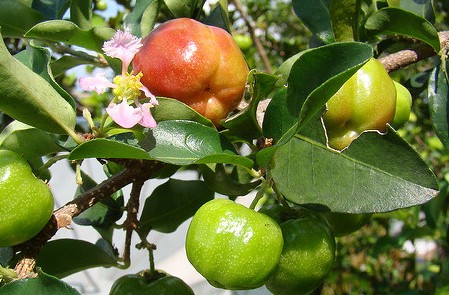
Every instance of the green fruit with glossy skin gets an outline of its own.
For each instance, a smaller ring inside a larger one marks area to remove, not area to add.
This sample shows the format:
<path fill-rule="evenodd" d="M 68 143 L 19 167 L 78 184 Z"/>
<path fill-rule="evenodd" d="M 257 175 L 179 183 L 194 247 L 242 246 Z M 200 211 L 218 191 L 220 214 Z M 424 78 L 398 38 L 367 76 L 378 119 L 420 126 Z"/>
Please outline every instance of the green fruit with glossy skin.
<path fill-rule="evenodd" d="M 314 218 L 304 217 L 305 218 L 292 219 L 285 222 L 280 225 L 284 239 L 284 247 L 277 267 L 271 277 L 266 283 L 266 287 L 275 295 L 296 295 L 309 294 L 319 286 L 330 271 L 334 262 L 336 245 L 334 237 L 327 224 Z"/>
<path fill-rule="evenodd" d="M 107 2 L 103 0 L 100 0 L 96 2 L 96 8 L 101 11 L 105 11 L 107 8 Z"/>
<path fill-rule="evenodd" d="M 253 42 L 251 37 L 247 35 L 239 34 L 234 34 L 233 37 L 240 49 L 243 51 L 247 50 L 253 46 Z"/>
<path fill-rule="evenodd" d="M 186 251 L 188 259 L 198 272 L 204 276 L 212 286 L 228 289 L 253 289 L 263 285 L 277 265 L 283 246 L 283 239 L 281 229 L 275 221 L 266 215 L 259 213 L 227 199 L 215 199 L 203 205 L 194 216 L 188 230 L 186 240 Z"/>
<path fill-rule="evenodd" d="M 412 98 L 411 94 L 406 87 L 399 83 L 395 81 L 393 81 L 396 88 L 397 95 L 396 108 L 395 114 L 392 123 L 393 127 L 398 128 L 405 124 L 409 119 L 411 111 L 412 103 Z"/>
<path fill-rule="evenodd" d="M 221 28 L 205 25 L 195 20 L 187 18 L 179 18 L 165 22 L 152 31 L 143 41 L 143 45 L 134 58 L 133 69 L 135 73 L 142 72 L 143 76 L 140 81 L 155 95 L 173 98 L 185 103 L 210 120 L 219 127 L 221 119 L 225 118 L 242 100 L 249 70 L 243 55 L 238 46 L 230 34 Z"/>
<path fill-rule="evenodd" d="M 372 216 L 372 214 L 356 214 L 338 213 L 331 212 L 327 213 L 322 214 L 326 219 L 335 237 L 339 237 L 347 235 L 358 230 L 362 227 L 368 223 Z"/>
<path fill-rule="evenodd" d="M 50 219 L 53 210 L 54 202 L 52 194 L 48 186 L 41 180 L 34 176 L 28 162 L 19 155 L 9 150 L 0 150 L 0 247 L 13 246 L 21 243 L 30 239 L 40 232 Z"/>
<path fill-rule="evenodd" d="M 348 80 L 344 84 L 327 102 L 327 109 L 322 118 L 325 127 L 329 147 L 338 150 L 342 150 L 349 146 L 360 134 L 366 131 L 371 131 L 386 132 L 387 128 L 387 123 L 392 122 L 395 113 L 396 105 L 396 87 L 383 66 L 378 60 L 372 58 L 363 66 Z"/>
<path fill-rule="evenodd" d="M 123 276 L 117 279 L 112 286 L 109 295 L 174 295 L 194 295 L 193 290 L 183 281 L 179 278 L 161 273 L 158 273 L 161 277 L 153 279 L 144 277 L 145 271 L 135 274 L 131 274 Z"/>

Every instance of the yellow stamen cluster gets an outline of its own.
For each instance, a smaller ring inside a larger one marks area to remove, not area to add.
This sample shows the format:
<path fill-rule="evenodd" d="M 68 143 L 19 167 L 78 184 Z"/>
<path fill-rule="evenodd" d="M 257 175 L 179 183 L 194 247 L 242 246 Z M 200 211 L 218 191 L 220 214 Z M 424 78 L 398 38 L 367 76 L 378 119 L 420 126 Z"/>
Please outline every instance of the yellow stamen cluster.
<path fill-rule="evenodd" d="M 113 89 L 113 93 L 117 98 L 122 99 L 132 100 L 140 97 L 141 93 L 139 92 L 143 85 L 140 81 L 140 79 L 143 75 L 141 72 L 134 76 L 132 72 L 131 73 L 127 73 L 123 76 L 119 75 L 113 79 L 113 83 L 117 85 L 117 87 Z"/>

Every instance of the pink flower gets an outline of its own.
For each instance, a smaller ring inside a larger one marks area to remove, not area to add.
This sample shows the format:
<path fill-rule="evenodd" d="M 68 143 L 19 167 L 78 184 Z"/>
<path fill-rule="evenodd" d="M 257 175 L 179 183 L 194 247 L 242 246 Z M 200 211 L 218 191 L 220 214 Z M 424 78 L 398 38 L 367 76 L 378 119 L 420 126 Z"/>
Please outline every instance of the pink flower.
<path fill-rule="evenodd" d="M 90 91 L 95 91 L 99 94 L 104 93 L 107 88 L 114 88 L 113 93 L 115 97 L 106 110 L 107 114 L 120 126 L 126 128 L 131 128 L 137 124 L 145 127 L 152 128 L 156 127 L 156 122 L 152 116 L 150 108 L 158 104 L 156 98 L 140 81 L 142 73 L 135 75 L 132 72 L 128 74 L 128 68 L 132 60 L 142 45 L 141 39 L 130 34 L 128 30 L 122 31 L 118 30 L 114 35 L 111 40 L 105 42 L 103 46 L 103 50 L 107 56 L 122 59 L 122 74 L 114 78 L 113 83 L 106 79 L 104 73 L 99 74 L 94 77 L 86 77 L 80 78 L 79 82 L 82 89 Z M 142 93 L 151 100 L 147 103 L 141 104 L 138 100 Z M 129 99 L 133 101 L 136 107 L 128 104 Z M 115 102 L 122 101 L 119 103 Z"/>
<path fill-rule="evenodd" d="M 94 91 L 98 93 L 99 94 L 101 94 L 105 92 L 107 88 L 113 88 L 117 87 L 117 85 L 111 82 L 106 78 L 105 77 L 105 73 L 100 73 L 93 77 L 84 77 L 80 78 L 79 82 L 81 87 L 83 90 Z"/>
<path fill-rule="evenodd" d="M 128 104 L 126 100 L 122 100 L 120 104 L 111 103 L 106 110 L 110 117 L 119 125 L 124 128 L 131 128 L 137 124 L 142 118 L 142 113 L 140 109 L 132 107 Z"/>
<path fill-rule="evenodd" d="M 105 42 L 102 48 L 106 55 L 114 58 L 118 58 L 123 61 L 122 70 L 122 76 L 126 73 L 131 62 L 135 55 L 140 49 L 142 47 L 142 43 L 141 39 L 134 36 L 127 30 L 123 31 L 118 30 L 113 36 L 111 40 Z"/>
<path fill-rule="evenodd" d="M 141 120 L 137 123 L 144 127 L 150 128 L 154 128 L 158 125 L 157 124 L 150 111 L 150 108 L 154 106 L 153 105 L 152 103 L 144 103 L 143 105 L 136 101 L 136 105 L 140 108 L 142 117 L 141 116 Z"/>
<path fill-rule="evenodd" d="M 153 128 L 157 126 L 157 124 L 152 115 L 149 109 L 154 106 L 150 103 L 139 104 L 141 103 L 135 100 L 136 108 L 131 106 L 124 100 L 119 104 L 111 103 L 106 110 L 110 117 L 119 125 L 124 128 L 131 128 L 137 124 L 138 124 L 144 127 Z"/>

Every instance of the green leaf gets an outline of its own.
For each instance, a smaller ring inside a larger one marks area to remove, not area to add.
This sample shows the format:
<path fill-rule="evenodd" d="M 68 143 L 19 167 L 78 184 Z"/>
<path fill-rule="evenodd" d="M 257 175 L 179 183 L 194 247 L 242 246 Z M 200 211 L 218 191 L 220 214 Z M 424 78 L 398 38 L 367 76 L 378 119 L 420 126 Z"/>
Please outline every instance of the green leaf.
<path fill-rule="evenodd" d="M 288 78 L 289 76 L 293 65 L 303 53 L 308 52 L 306 51 L 302 51 L 298 53 L 289 58 L 279 66 L 279 68 L 275 70 L 275 75 L 279 77 L 278 82 L 277 80 L 276 86 L 279 87 L 286 86 L 287 84 Z"/>
<path fill-rule="evenodd" d="M 81 295 L 78 291 L 66 283 L 52 276 L 45 273 L 38 269 L 38 276 L 35 278 L 30 278 L 18 280 L 12 282 L 0 288 L 0 293 L 3 295 L 21 295 L 28 294 L 51 295 Z"/>
<path fill-rule="evenodd" d="M 357 28 L 357 23 L 358 19 L 357 14 L 358 13 L 356 4 L 357 0 L 332 0 L 330 4 L 330 14 L 332 25 L 334 35 L 337 42 L 348 41 L 354 41 L 354 32 Z"/>
<path fill-rule="evenodd" d="M 205 1 L 201 0 L 164 0 L 164 1 L 174 18 L 179 18 L 183 17 L 192 18 L 196 18 L 196 14 L 197 14 L 200 7 L 201 9 Z"/>
<path fill-rule="evenodd" d="M 426 225 L 433 229 L 437 229 L 441 221 L 440 217 L 447 211 L 448 204 L 447 203 L 447 198 L 449 186 L 449 183 L 445 181 L 442 181 L 440 187 L 440 191 L 438 195 L 434 198 L 422 206 L 422 211 L 425 215 Z"/>
<path fill-rule="evenodd" d="M 117 258 L 112 256 L 102 248 L 86 241 L 74 239 L 58 239 L 47 242 L 40 253 L 36 264 L 46 272 L 59 278 L 62 278 L 80 271 L 96 267 L 102 267 L 117 266 Z M 24 294 L 34 294 L 32 293 L 21 293 Z M 41 293 L 33 293 L 37 295 Z"/>
<path fill-rule="evenodd" d="M 70 20 L 80 28 L 86 30 L 91 28 L 92 26 L 91 19 L 92 21 L 92 0 L 71 0 L 70 9 Z"/>
<path fill-rule="evenodd" d="M 2 30 L 3 37 L 16 37 L 20 38 L 32 27 L 36 24 L 45 20 L 43 15 L 37 11 L 19 1 L 15 0 L 1 0 L 0 19 L 0 25 Z"/>
<path fill-rule="evenodd" d="M 61 42 L 82 47 L 91 50 L 102 52 L 103 43 L 111 38 L 115 32 L 114 29 L 106 27 L 95 27 L 88 30 L 83 30 L 74 23 L 69 21 L 61 20 L 53 20 L 40 23 L 31 28 L 25 35 L 25 37 L 30 38 L 40 39 L 58 42 Z"/>
<path fill-rule="evenodd" d="M 249 169 L 253 166 L 253 161 L 249 158 L 234 154 L 230 154 L 226 153 L 222 153 L 212 154 L 204 157 L 194 162 L 196 164 L 212 164 L 217 163 L 228 164 L 237 165 L 245 167 Z"/>
<path fill-rule="evenodd" d="M 395 7 L 403 9 L 409 11 L 418 15 L 428 20 L 429 22 L 434 23 L 435 21 L 435 14 L 433 8 L 432 1 L 430 0 L 422 0 L 418 1 L 397 1 L 401 3 L 391 3 L 396 1 L 387 1 L 390 7 Z"/>
<path fill-rule="evenodd" d="M 335 41 L 333 34 L 331 19 L 329 9 L 330 4 L 331 0 L 293 0 L 292 2 L 294 11 L 296 14 L 312 33 L 316 34 L 324 43 L 331 43 Z"/>
<path fill-rule="evenodd" d="M 216 5 L 211 12 L 203 22 L 204 24 L 219 27 L 229 32 L 231 31 L 230 28 L 230 24 L 227 7 L 228 7 L 227 2 L 227 1 L 220 0 Z"/>
<path fill-rule="evenodd" d="M 53 74 L 54 78 L 63 75 L 68 70 L 77 66 L 85 64 L 91 64 L 91 62 L 85 59 L 72 56 L 69 56 L 65 55 L 60 58 L 51 62 L 51 70 Z"/>
<path fill-rule="evenodd" d="M 261 181 L 259 180 L 253 182 L 245 183 L 241 183 L 237 181 L 226 172 L 224 166 L 218 163 L 215 167 L 215 171 L 210 168 L 206 165 L 199 166 L 199 170 L 200 170 L 203 177 L 206 182 L 214 191 L 223 195 L 234 197 L 247 195 L 249 193 L 260 184 Z"/>
<path fill-rule="evenodd" d="M 175 99 L 162 97 L 157 98 L 159 104 L 155 107 L 151 109 L 153 116 L 157 122 L 165 121 L 170 120 L 183 120 L 194 121 L 213 128 L 214 124 L 208 119 L 203 116 L 187 105 Z"/>
<path fill-rule="evenodd" d="M 51 177 L 49 169 L 42 169 L 43 162 L 42 160 L 42 156 L 53 153 L 59 152 L 63 150 L 48 133 L 41 130 L 15 120 L 10 123 L 0 134 L 0 148 L 10 150 L 22 155 L 29 163 L 32 168 L 34 174 L 38 177 L 44 180 L 49 180 Z"/>
<path fill-rule="evenodd" d="M 167 233 L 175 231 L 181 223 L 193 216 L 196 211 L 206 202 L 213 199 L 214 195 L 213 191 L 202 181 L 187 181 L 174 179 L 171 179 L 156 188 L 150 196 L 146 199 L 139 222 L 142 232 L 145 236 L 152 229 L 160 232 Z"/>
<path fill-rule="evenodd" d="M 278 78 L 274 75 L 263 73 L 259 73 L 252 71 L 248 78 L 251 89 L 251 100 L 245 108 L 229 118 L 222 122 L 223 126 L 228 129 L 226 135 L 229 138 L 234 139 L 234 141 L 241 141 L 245 140 L 250 142 L 253 139 L 260 137 L 262 134 L 257 118 L 257 108 L 260 101 L 265 98 L 273 91 L 276 82 Z"/>
<path fill-rule="evenodd" d="M 0 247 L 0 266 L 6 267 L 12 259 L 14 255 L 14 251 L 12 247 Z"/>
<path fill-rule="evenodd" d="M 397 8 L 383 8 L 372 15 L 368 18 L 365 24 L 366 30 L 372 35 L 402 35 L 419 40 L 428 44 L 438 53 L 440 49 L 440 43 L 438 33 L 431 23 L 425 19 L 413 13 Z"/>
<path fill-rule="evenodd" d="M 157 127 L 148 131 L 145 139 L 139 142 L 139 145 L 145 149 L 150 157 L 160 161 L 177 165 L 185 165 L 192 164 L 208 156 L 221 155 L 225 156 L 228 154 L 235 156 L 234 152 L 229 150 L 227 146 L 222 146 L 222 139 L 217 130 L 206 126 L 196 122 L 181 120 L 161 121 Z"/>
<path fill-rule="evenodd" d="M 295 137 L 286 144 L 278 148 L 273 158 L 273 167 L 270 172 L 277 187 L 287 200 L 300 204 L 311 204 L 321 206 L 334 212 L 357 213 L 364 213 L 385 212 L 413 206 L 427 202 L 437 194 L 437 185 L 435 177 L 425 163 L 411 147 L 391 129 L 384 137 L 375 132 L 366 132 L 353 143 L 344 153 L 339 153 L 329 150 L 323 145 L 304 137 Z"/>
<path fill-rule="evenodd" d="M 121 218 L 124 212 L 120 208 L 124 206 L 123 201 L 123 193 L 117 192 L 111 197 L 109 197 L 102 201 L 95 204 L 95 205 L 84 211 L 73 220 L 77 224 L 87 226 L 91 226 L 105 230 L 108 230 L 113 223 Z M 116 198 L 120 201 L 115 200 Z"/>
<path fill-rule="evenodd" d="M 156 128 L 144 131 L 144 137 L 138 141 L 131 133 L 122 134 L 105 139 L 95 139 L 85 142 L 73 149 L 69 156 L 69 160 L 74 160 L 88 158 L 118 158 L 151 159 L 167 163 L 178 165 L 185 165 L 197 163 L 227 163 L 240 165 L 251 168 L 253 163 L 251 159 L 236 154 L 232 146 L 221 137 L 217 130 L 193 121 L 181 120 L 170 120 L 159 122 Z"/>
<path fill-rule="evenodd" d="M 70 160 L 79 160 L 89 158 L 120 158 L 143 159 L 151 159 L 146 152 L 141 148 L 118 140 L 112 139 L 98 138 L 83 143 L 78 146 L 72 150 L 68 158 Z"/>
<path fill-rule="evenodd" d="M 43 156 L 51 153 L 55 153 L 63 150 L 53 139 L 48 133 L 18 121 L 12 121 L 0 134 L 0 147 L 6 149 L 13 151 L 20 154 L 26 159 L 30 159 Z"/>
<path fill-rule="evenodd" d="M 18 53 L 14 57 L 43 78 L 70 104 L 74 110 L 75 108 L 75 103 L 70 94 L 65 91 L 55 80 L 52 73 L 50 66 L 51 56 L 48 50 L 42 47 L 34 45 L 34 42 L 30 42 L 30 44 L 25 50 Z"/>
<path fill-rule="evenodd" d="M 366 62 L 372 57 L 372 48 L 367 44 L 352 42 L 345 43 L 337 43 L 310 50 L 301 55 L 292 66 L 288 80 L 288 88 L 287 93 L 280 92 L 277 98 L 272 100 L 267 108 L 263 125 L 264 136 L 273 138 L 277 144 L 284 144 L 306 124 L 317 113 L 321 111 L 329 98 Z"/>
<path fill-rule="evenodd" d="M 51 1 L 45 0 L 34 0 L 32 6 L 35 9 L 44 15 L 47 20 L 60 19 L 64 18 L 63 17 L 70 5 L 70 0 L 55 0 Z"/>
<path fill-rule="evenodd" d="M 449 98 L 449 87 L 447 77 L 443 69 L 439 66 L 433 70 L 429 79 L 428 86 L 428 94 L 430 114 L 431 121 L 438 136 L 442 143 L 449 149 L 449 130 L 448 115 L 447 111 L 449 106 L 448 102 Z"/>
<path fill-rule="evenodd" d="M 4 43 L 0 41 L 0 98 L 0 110 L 13 118 L 40 129 L 54 133 L 64 133 L 69 129 L 74 129 L 76 121 L 76 115 L 74 110 L 70 104 L 46 81 L 10 55 Z"/>
<path fill-rule="evenodd" d="M 133 35 L 143 38 L 149 34 L 153 28 L 156 22 L 156 19 L 158 15 L 162 1 L 156 0 L 137 0 L 133 10 L 124 18 L 124 23 L 130 30 Z"/>

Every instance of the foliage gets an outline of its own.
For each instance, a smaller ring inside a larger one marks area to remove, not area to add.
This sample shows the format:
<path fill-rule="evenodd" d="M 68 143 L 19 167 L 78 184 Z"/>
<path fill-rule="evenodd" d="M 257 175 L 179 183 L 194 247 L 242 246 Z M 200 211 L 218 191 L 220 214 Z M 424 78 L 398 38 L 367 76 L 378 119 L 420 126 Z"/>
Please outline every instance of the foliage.
<path fill-rule="evenodd" d="M 154 245 L 146 239 L 149 231 L 172 232 L 217 193 L 231 198 L 256 193 L 251 209 L 263 203 L 281 203 L 285 206 L 299 205 L 317 212 L 331 212 L 373 214 L 371 221 L 359 231 L 337 239 L 337 258 L 334 268 L 316 294 L 437 294 L 449 286 L 447 195 L 449 184 L 449 132 L 447 108 L 449 93 L 446 56 L 447 48 L 440 45 L 441 31 L 447 29 L 447 1 L 435 1 L 315 0 L 242 0 L 206 2 L 199 0 L 117 0 L 118 13 L 111 17 L 104 17 L 102 1 L 55 0 L 47 1 L 2 0 L 0 22 L 2 41 L 0 45 L 0 148 L 20 153 L 29 162 L 35 175 L 45 180 L 52 180 L 47 169 L 57 161 L 71 161 L 77 173 L 78 187 L 74 201 L 55 210 L 52 218 L 39 236 L 13 248 L 0 248 L 0 293 L 78 294 L 59 279 L 93 266 L 129 268 L 129 249 L 114 249 L 113 231 L 125 231 L 128 236 L 135 232 L 140 239 L 139 248 L 149 251 L 149 271 L 155 273 L 153 257 Z M 103 53 L 103 44 L 112 37 L 116 29 L 128 28 L 136 37 L 146 37 L 157 24 L 179 17 L 188 17 L 223 28 L 234 34 L 250 35 L 254 45 L 242 49 L 250 68 L 243 104 L 217 127 L 208 119 L 185 104 L 171 98 L 158 97 L 158 104 L 150 110 L 157 123 L 156 128 L 121 128 L 105 112 L 114 93 L 81 92 L 71 70 L 81 65 L 88 75 L 98 68 L 120 74 L 120 61 Z M 365 132 L 342 152 L 329 148 L 321 118 L 327 102 L 346 81 L 372 57 L 382 60 L 410 47 L 416 50 L 423 61 L 407 60 L 389 76 L 407 87 L 413 98 L 411 118 L 397 131 L 391 126 L 385 136 L 375 132 Z M 103 237 L 95 243 L 68 239 L 48 241 L 58 229 L 69 225 L 72 221 L 96 229 Z M 98 158 L 104 166 L 106 181 L 98 185 L 80 167 L 83 159 Z M 138 200 L 143 183 L 158 177 L 167 181 L 157 187 L 140 208 Z M 36 260 L 38 277 L 16 280 L 9 268 L 15 268 L 21 278 L 30 274 L 20 272 L 25 258 Z M 417 245 L 424 240 L 433 242 L 436 251 L 422 258 L 417 251 L 406 251 L 406 246 Z M 200 180 L 182 181 L 176 179 L 176 171 L 196 170 Z M 130 196 L 123 195 L 121 188 L 133 184 Z M 262 120 L 259 105 L 267 106 Z M 398 232 L 392 229 L 398 224 L 403 225 Z M 123 215 L 126 222 L 117 225 Z M 67 249 L 74 250 L 67 258 Z"/>

